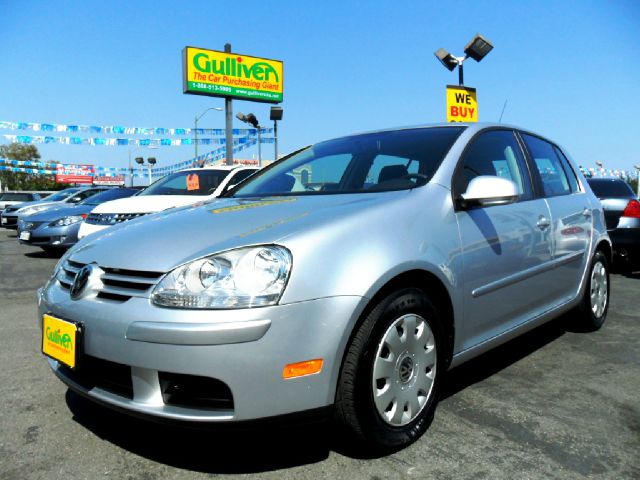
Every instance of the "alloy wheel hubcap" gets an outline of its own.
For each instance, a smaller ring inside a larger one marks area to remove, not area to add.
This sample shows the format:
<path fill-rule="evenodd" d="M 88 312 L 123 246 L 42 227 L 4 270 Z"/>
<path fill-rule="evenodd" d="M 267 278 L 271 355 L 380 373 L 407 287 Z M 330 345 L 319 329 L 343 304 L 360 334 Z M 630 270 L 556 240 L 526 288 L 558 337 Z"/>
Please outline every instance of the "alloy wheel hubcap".
<path fill-rule="evenodd" d="M 396 319 L 387 329 L 378 345 L 373 364 L 372 387 L 373 398 L 377 412 L 385 422 L 393 426 L 403 426 L 414 420 L 426 406 L 431 395 L 435 378 L 437 358 L 435 340 L 433 333 L 425 319 L 417 314 L 407 314 Z"/>
<path fill-rule="evenodd" d="M 604 313 L 606 308 L 608 296 L 608 284 L 607 280 L 606 269 L 602 262 L 597 262 L 592 269 L 590 287 L 590 295 L 591 309 L 593 314 L 596 318 L 600 318 Z"/>

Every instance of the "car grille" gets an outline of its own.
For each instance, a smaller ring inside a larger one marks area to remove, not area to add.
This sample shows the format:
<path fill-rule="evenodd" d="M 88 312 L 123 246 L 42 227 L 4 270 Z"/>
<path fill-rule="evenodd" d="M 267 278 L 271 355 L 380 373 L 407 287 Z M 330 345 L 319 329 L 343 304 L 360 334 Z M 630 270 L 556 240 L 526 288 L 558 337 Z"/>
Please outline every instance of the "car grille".
<path fill-rule="evenodd" d="M 115 268 L 101 267 L 104 272 L 100 278 L 103 285 L 97 294 L 97 298 L 118 302 L 123 302 L 128 300 L 132 297 L 138 297 L 147 298 L 163 273 L 159 272 L 140 271 Z M 75 278 L 76 274 L 85 264 L 69 260 L 67 260 L 57 274 L 57 280 L 62 288 L 69 290 Z"/>
<path fill-rule="evenodd" d="M 122 213 L 118 214 L 108 213 L 90 213 L 86 219 L 85 222 L 89 224 L 100 225 L 114 225 L 146 215 L 146 213 Z"/>
<path fill-rule="evenodd" d="M 20 227 L 22 231 L 30 231 L 35 229 L 46 222 L 31 222 L 21 221 Z"/>

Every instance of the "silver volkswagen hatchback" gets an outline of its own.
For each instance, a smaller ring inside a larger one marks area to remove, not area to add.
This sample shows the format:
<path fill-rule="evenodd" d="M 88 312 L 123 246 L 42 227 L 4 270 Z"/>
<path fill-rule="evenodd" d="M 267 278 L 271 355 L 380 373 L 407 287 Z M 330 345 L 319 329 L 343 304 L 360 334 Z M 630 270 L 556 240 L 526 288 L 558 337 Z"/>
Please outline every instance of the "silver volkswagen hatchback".
<path fill-rule="evenodd" d="M 450 369 L 571 309 L 586 328 L 599 329 L 608 313 L 610 245 L 600 203 L 564 150 L 540 136 L 515 127 L 483 124 L 449 124 L 360 134 L 319 143 L 272 164 L 221 199 L 134 220 L 83 239 L 61 259 L 48 283 L 38 294 L 39 318 L 42 328 L 42 348 L 55 374 L 71 389 L 102 404 L 136 414 L 188 422 L 238 422 L 301 412 L 328 412 L 354 436 L 377 448 L 395 449 L 413 442 L 425 431 L 433 417 L 443 376 Z"/>

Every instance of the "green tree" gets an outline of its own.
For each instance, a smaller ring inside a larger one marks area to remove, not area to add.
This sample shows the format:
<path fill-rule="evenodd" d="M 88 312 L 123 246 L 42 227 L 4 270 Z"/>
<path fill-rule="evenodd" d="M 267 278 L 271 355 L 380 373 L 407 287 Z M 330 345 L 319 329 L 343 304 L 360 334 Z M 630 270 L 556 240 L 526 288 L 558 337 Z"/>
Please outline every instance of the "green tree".
<path fill-rule="evenodd" d="M 67 186 L 62 184 L 56 184 L 55 179 L 52 175 L 34 174 L 19 172 L 0 171 L 0 181 L 2 189 L 11 190 L 57 190 Z M 26 161 L 35 161 L 40 160 L 41 156 L 36 146 L 32 145 L 25 145 L 17 143 L 0 146 L 0 158 L 13 160 Z"/>
<path fill-rule="evenodd" d="M 638 191 L 638 179 L 637 177 L 632 179 L 627 179 L 627 181 L 633 190 L 633 191 L 637 193 Z"/>

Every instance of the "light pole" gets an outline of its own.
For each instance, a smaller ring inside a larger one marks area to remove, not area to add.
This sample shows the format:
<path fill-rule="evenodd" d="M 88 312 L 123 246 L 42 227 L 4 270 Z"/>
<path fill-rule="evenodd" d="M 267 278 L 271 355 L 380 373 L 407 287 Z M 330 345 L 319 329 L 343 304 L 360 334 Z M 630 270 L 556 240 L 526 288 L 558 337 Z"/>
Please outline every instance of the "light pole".
<path fill-rule="evenodd" d="M 604 177 L 604 172 L 603 163 L 600 161 L 595 161 L 596 166 L 599 168 L 600 172 L 599 172 L 601 177 Z"/>
<path fill-rule="evenodd" d="M 195 153 L 195 159 L 197 162 L 198 152 L 198 122 L 207 112 L 211 110 L 222 111 L 223 109 L 219 107 L 210 107 L 204 111 L 199 115 L 195 115 L 194 128 L 194 133 L 195 139 L 194 137 Z"/>
<path fill-rule="evenodd" d="M 156 146 L 152 145 L 153 146 L 139 146 L 135 148 L 129 148 L 128 153 L 128 168 L 130 181 L 130 185 L 132 188 L 133 184 L 133 174 L 132 161 L 131 154 L 137 150 L 142 149 L 140 148 L 157 149 L 160 147 Z M 137 158 L 136 161 L 137 163 Z"/>
<path fill-rule="evenodd" d="M 443 48 L 438 49 L 434 54 L 443 65 L 446 68 L 450 71 L 452 71 L 458 66 L 459 85 L 463 86 L 464 82 L 463 71 L 463 63 L 467 58 L 471 58 L 478 62 L 480 62 L 493 48 L 491 42 L 480 34 L 477 34 L 465 47 L 464 51 L 465 55 L 460 57 L 456 57 Z"/>
<path fill-rule="evenodd" d="M 251 124 L 255 128 L 257 129 L 258 139 L 258 157 L 259 167 L 262 168 L 261 149 L 261 127 L 257 118 L 253 113 L 245 115 L 239 111 L 236 115 L 237 118 L 243 122 Z"/>
<path fill-rule="evenodd" d="M 274 161 L 278 161 L 278 138 L 277 121 L 282 120 L 283 112 L 282 107 L 276 106 L 272 106 L 270 112 L 270 118 L 274 123 Z"/>
<path fill-rule="evenodd" d="M 152 182 L 152 177 L 151 170 L 155 165 L 157 162 L 155 157 L 148 157 L 147 160 L 147 166 L 149 182 L 150 186 Z M 136 157 L 134 161 L 143 167 L 145 166 L 143 157 Z"/>

